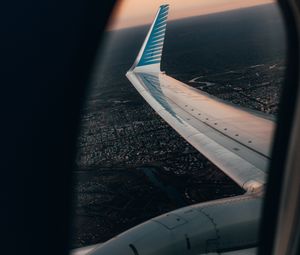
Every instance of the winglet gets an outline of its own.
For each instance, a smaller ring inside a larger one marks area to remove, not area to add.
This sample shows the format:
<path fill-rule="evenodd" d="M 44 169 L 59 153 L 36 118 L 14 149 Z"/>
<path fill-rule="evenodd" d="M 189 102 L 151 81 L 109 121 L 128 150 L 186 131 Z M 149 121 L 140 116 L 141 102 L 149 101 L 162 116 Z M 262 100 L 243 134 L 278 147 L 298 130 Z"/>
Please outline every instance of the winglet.
<path fill-rule="evenodd" d="M 163 46 L 166 28 L 166 25 L 169 8 L 168 4 L 164 5 L 161 5 L 158 10 L 154 20 L 147 35 L 145 40 L 139 53 L 133 65 L 129 71 L 142 72 L 160 72 L 160 65 Z"/>

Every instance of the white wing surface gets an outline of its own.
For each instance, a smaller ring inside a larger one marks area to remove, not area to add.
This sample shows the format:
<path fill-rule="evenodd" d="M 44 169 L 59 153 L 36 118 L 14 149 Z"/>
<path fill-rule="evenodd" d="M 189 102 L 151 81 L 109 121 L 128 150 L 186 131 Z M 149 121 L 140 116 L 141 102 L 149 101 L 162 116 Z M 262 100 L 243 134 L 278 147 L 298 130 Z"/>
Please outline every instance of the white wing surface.
<path fill-rule="evenodd" d="M 127 73 L 126 76 L 141 95 L 156 112 L 187 141 L 238 184 L 246 190 L 252 190 L 261 187 L 265 182 L 269 159 L 270 159 L 270 149 L 275 123 L 270 116 L 254 111 L 245 109 L 227 102 L 223 101 L 189 86 L 167 75 L 160 70 L 160 64 L 167 19 L 168 9 L 168 5 L 162 5 L 158 11 L 136 60 L 134 64 Z"/>

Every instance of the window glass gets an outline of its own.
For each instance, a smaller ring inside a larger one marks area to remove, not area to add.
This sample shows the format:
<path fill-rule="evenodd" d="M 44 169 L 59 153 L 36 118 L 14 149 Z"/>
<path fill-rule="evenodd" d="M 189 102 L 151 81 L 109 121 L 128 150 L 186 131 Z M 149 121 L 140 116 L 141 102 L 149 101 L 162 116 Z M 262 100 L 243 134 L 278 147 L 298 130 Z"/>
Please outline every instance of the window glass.
<path fill-rule="evenodd" d="M 147 220 L 175 209 L 218 199 L 243 195 L 246 191 L 214 163 L 174 129 L 140 94 L 126 77 L 127 72 L 133 64 L 146 36 L 157 9 L 164 1 L 123 0 L 118 3 L 111 18 L 98 54 L 89 86 L 89 92 L 84 106 L 81 112 L 81 129 L 77 145 L 78 149 L 74 174 L 76 180 L 72 246 L 75 248 L 103 242 Z M 282 18 L 278 5 L 272 1 L 231 0 L 221 1 L 183 1 L 169 0 L 170 8 L 160 68 L 168 75 L 196 89 L 213 100 L 227 104 L 235 108 L 274 122 L 275 128 L 281 89 L 284 80 L 286 44 Z M 205 114 L 205 109 L 190 108 L 190 113 L 193 119 L 197 110 L 197 119 L 201 119 L 201 114 L 206 115 L 200 120 L 220 135 L 219 127 L 225 123 L 230 123 L 237 130 L 231 132 L 227 126 L 222 127 L 221 138 L 215 143 L 223 147 L 222 137 L 230 137 L 238 144 L 246 144 L 247 149 L 253 150 L 256 140 L 250 136 L 245 141 L 241 141 L 243 134 L 238 133 L 239 123 L 245 120 L 241 117 L 240 122 L 232 123 L 230 119 L 214 118 L 214 111 Z M 239 147 L 232 146 L 230 152 L 244 160 L 248 155 L 244 155 Z M 259 168 L 261 163 L 255 164 L 251 158 L 249 162 Z M 187 109 L 192 100 L 187 100 Z M 186 118 L 187 124 L 193 120 Z M 209 135 L 209 139 L 215 139 Z"/>

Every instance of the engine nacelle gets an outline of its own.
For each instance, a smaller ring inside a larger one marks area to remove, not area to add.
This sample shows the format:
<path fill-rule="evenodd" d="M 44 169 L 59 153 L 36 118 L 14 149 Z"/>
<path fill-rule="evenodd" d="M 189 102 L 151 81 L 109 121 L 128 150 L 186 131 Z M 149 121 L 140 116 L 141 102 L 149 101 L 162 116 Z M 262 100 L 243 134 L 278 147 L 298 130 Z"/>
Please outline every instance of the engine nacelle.
<path fill-rule="evenodd" d="M 91 251 L 88 255 L 102 255 L 106 254 L 111 255 L 146 255 L 203 254 L 213 252 L 220 252 L 228 250 L 236 250 L 257 245 L 260 213 L 262 198 L 256 197 L 252 195 L 244 195 L 236 197 L 223 199 L 182 208 L 152 219 L 133 228 L 123 233 L 100 245 Z"/>

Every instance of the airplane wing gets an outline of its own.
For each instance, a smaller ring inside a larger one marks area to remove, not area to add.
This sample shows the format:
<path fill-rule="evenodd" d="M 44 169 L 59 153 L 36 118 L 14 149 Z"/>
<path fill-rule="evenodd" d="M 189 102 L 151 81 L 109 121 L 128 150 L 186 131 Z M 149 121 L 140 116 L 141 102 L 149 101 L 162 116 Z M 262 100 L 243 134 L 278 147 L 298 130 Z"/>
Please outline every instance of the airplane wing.
<path fill-rule="evenodd" d="M 87 254 L 91 255 L 114 254 L 134 255 L 143 254 L 216 254 L 233 255 L 238 254 L 249 255 L 256 254 L 257 250 L 259 222 L 263 191 L 259 190 L 265 182 L 268 165 L 270 158 L 270 146 L 275 123 L 269 115 L 246 109 L 219 99 L 189 86 L 161 72 L 160 65 L 169 5 L 161 5 L 158 11 L 140 51 L 133 65 L 126 75 L 135 88 L 154 110 L 187 141 L 237 183 L 248 192 L 240 196 L 201 203 L 184 207 L 149 220 L 123 233 L 104 243 L 86 250 L 82 249 L 75 250 L 72 254 Z"/>
<path fill-rule="evenodd" d="M 161 72 L 160 65 L 169 6 L 163 4 L 159 9 L 152 24 L 136 60 L 126 76 L 136 89 L 152 108 L 173 128 L 187 141 L 221 170 L 231 178 L 241 187 L 248 191 L 257 189 L 265 183 L 267 169 L 270 158 L 270 147 L 275 124 L 274 120 L 268 115 L 240 107 L 193 88 Z"/>

